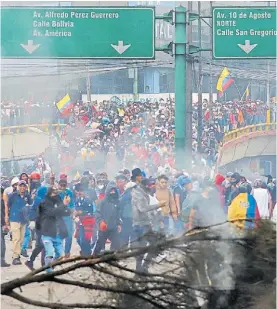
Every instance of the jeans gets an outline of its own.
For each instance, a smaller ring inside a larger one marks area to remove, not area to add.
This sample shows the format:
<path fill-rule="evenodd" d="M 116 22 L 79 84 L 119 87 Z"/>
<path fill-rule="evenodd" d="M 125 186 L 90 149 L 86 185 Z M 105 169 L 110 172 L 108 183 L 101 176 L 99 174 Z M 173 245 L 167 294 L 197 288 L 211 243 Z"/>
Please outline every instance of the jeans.
<path fill-rule="evenodd" d="M 21 248 L 22 250 L 26 250 L 28 249 L 31 238 L 31 232 L 28 226 L 26 226 L 24 238 L 23 243 Z"/>
<path fill-rule="evenodd" d="M 41 263 L 43 267 L 45 263 L 45 253 L 44 246 L 41 239 L 41 234 L 37 229 L 36 231 L 36 241 L 35 248 L 34 248 L 30 257 L 30 261 L 33 262 L 34 262 L 37 256 L 41 253 Z"/>
<path fill-rule="evenodd" d="M 169 232 L 169 217 L 163 217 L 162 219 L 163 225 L 164 223 L 163 231 L 166 236 Z"/>
<path fill-rule="evenodd" d="M 134 226 L 134 234 L 136 239 L 135 243 L 135 247 L 144 247 L 148 245 L 148 243 L 152 243 L 155 242 L 156 238 L 154 237 L 153 233 L 151 233 L 152 230 L 150 225 L 139 226 L 135 225 L 137 226 Z M 148 268 L 152 260 L 157 256 L 158 252 L 156 253 L 152 251 L 147 253 L 145 259 L 144 258 L 145 254 L 141 254 L 136 256 L 136 271 L 141 272 L 148 271 Z"/>
<path fill-rule="evenodd" d="M 63 239 L 58 235 L 54 237 L 53 237 L 42 235 L 41 238 L 42 242 L 44 246 L 45 252 L 45 265 L 50 265 L 54 260 L 60 258 L 62 255 L 63 257 Z M 52 270 L 52 268 L 48 269 L 47 268 L 47 272 L 51 272 Z"/>
<path fill-rule="evenodd" d="M 135 237 L 134 238 L 134 233 L 132 223 L 132 218 L 122 218 L 122 230 L 120 235 L 121 237 L 121 244 L 122 246 L 126 246 L 128 247 L 130 241 L 130 246 L 131 246 L 133 242 Z"/>
<path fill-rule="evenodd" d="M 5 238 L 4 239 L 5 235 L 2 231 L 1 233 L 1 260 L 4 261 L 5 261 L 5 255 L 6 251 Z"/>
<path fill-rule="evenodd" d="M 65 243 L 64 248 L 65 255 L 69 255 L 71 250 L 72 244 L 73 232 L 74 224 L 73 226 L 73 221 L 71 217 L 65 217 L 64 220 L 65 223 L 67 228 L 68 235 L 65 239 Z"/>
<path fill-rule="evenodd" d="M 174 220 L 175 232 L 177 234 L 182 234 L 182 233 L 184 229 L 183 223 L 180 217 L 179 216 L 175 222 Z"/>
<path fill-rule="evenodd" d="M 98 237 L 96 242 L 94 251 L 93 253 L 97 255 L 98 254 L 103 250 L 105 249 L 105 245 L 108 238 L 111 242 L 111 246 L 110 248 L 111 250 L 115 250 L 119 249 L 120 245 L 120 236 L 117 230 L 109 230 L 104 232 L 100 231 L 98 233 Z"/>
<path fill-rule="evenodd" d="M 91 254 L 91 240 L 85 239 L 85 231 L 83 226 L 80 226 L 79 233 L 79 235 L 77 241 L 81 249 L 81 255 L 84 256 L 90 256 Z"/>

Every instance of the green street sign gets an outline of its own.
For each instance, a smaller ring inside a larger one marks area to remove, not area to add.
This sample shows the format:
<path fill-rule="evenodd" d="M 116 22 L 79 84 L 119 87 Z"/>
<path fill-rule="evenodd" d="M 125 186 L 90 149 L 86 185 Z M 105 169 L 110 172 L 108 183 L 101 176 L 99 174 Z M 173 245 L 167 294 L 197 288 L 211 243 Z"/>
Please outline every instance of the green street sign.
<path fill-rule="evenodd" d="M 155 8 L 111 7 L 1 7 L 1 54 L 2 58 L 114 58 L 154 59 L 155 55 Z"/>
<path fill-rule="evenodd" d="M 231 59 L 256 58 L 276 58 L 276 38 L 277 34 L 276 25 L 276 7 L 213 7 L 213 59 L 222 59 L 226 58 Z"/>

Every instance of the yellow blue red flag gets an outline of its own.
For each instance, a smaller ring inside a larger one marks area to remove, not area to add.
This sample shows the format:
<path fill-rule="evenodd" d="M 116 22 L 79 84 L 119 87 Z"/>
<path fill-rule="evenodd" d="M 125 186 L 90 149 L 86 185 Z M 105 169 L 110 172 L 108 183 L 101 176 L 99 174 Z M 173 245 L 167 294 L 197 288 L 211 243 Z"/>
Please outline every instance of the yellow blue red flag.
<path fill-rule="evenodd" d="M 73 107 L 73 105 L 70 98 L 69 94 L 66 94 L 60 101 L 56 103 L 56 105 L 61 114 L 65 115 L 66 114 L 67 114 L 69 110 Z"/>
<path fill-rule="evenodd" d="M 260 216 L 258 208 L 256 201 L 253 196 L 247 193 L 239 193 L 233 200 L 228 208 L 228 220 L 237 227 L 243 229 L 249 229 L 253 228 L 257 226 L 257 220 L 260 219 Z"/>
<path fill-rule="evenodd" d="M 219 96 L 222 96 L 223 94 L 227 89 L 234 81 L 232 78 L 230 73 L 227 67 L 224 67 L 224 68 L 221 73 L 217 82 L 216 90 L 217 89 L 219 93 Z"/>

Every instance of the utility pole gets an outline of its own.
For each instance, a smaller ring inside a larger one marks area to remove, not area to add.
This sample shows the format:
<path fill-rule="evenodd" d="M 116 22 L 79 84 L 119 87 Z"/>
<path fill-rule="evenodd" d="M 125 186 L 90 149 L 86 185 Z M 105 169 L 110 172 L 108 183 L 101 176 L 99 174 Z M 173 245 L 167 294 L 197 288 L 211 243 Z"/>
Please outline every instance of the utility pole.
<path fill-rule="evenodd" d="M 134 77 L 133 80 L 133 93 L 134 101 L 136 101 L 138 97 L 138 68 L 136 67 L 134 67 L 134 71 L 133 72 L 134 76 L 132 77 Z"/>
<path fill-rule="evenodd" d="M 189 47 L 192 42 L 192 21 L 190 21 L 189 16 L 192 12 L 192 1 L 188 1 L 187 20 L 187 33 L 186 56 L 187 65 L 186 78 L 186 113 L 185 117 L 186 129 L 185 137 L 186 135 L 185 148 L 185 153 L 184 162 L 186 168 L 191 168 L 192 162 L 191 154 L 192 148 L 192 95 L 193 65 L 193 57 L 189 53 Z"/>
<path fill-rule="evenodd" d="M 198 19 L 200 15 L 192 13 L 192 0 L 188 4 L 188 15 L 186 8 L 180 6 L 175 8 L 173 22 L 173 10 L 160 16 L 156 16 L 155 19 L 161 19 L 175 25 L 175 43 L 171 42 L 167 45 L 159 47 L 155 47 L 155 51 L 162 51 L 175 56 L 175 150 L 176 168 L 181 170 L 185 167 L 191 167 L 191 162 L 192 116 L 191 108 L 192 110 L 192 62 L 188 60 L 189 55 L 201 51 L 210 51 L 210 49 L 201 49 L 197 46 L 190 45 L 192 38 L 192 27 L 189 23 L 188 38 L 186 37 L 188 24 L 187 21 L 191 21 Z M 188 73 L 187 70 L 187 64 L 188 66 Z"/>
<path fill-rule="evenodd" d="M 202 121 L 203 123 L 202 116 L 203 113 L 202 108 L 203 99 L 202 96 L 202 84 L 203 80 L 202 71 L 202 60 L 201 55 L 202 57 L 201 48 L 201 42 L 202 38 L 201 33 L 201 6 L 201 1 L 198 1 L 198 45 L 200 49 L 199 54 L 198 73 L 199 74 L 198 79 L 198 133 L 197 131 L 198 153 L 201 149 L 202 137 Z"/>
<path fill-rule="evenodd" d="M 213 84 L 212 67 L 212 44 L 213 38 L 212 27 L 210 27 L 210 41 L 211 47 L 210 58 L 209 75 L 209 100 L 210 108 L 211 108 L 213 100 Z M 212 17 L 212 1 L 210 1 L 210 14 Z M 211 110 L 210 112 L 212 112 Z"/>
<path fill-rule="evenodd" d="M 176 166 L 178 170 L 184 168 L 185 155 L 186 141 L 186 99 L 186 9 L 181 6 L 175 8 L 175 146 Z"/>
<path fill-rule="evenodd" d="M 270 62 L 271 61 L 267 60 L 267 75 L 266 92 L 266 103 L 269 109 L 270 105 Z M 268 6 L 271 6 L 271 2 L 269 0 L 267 3 Z"/>
<path fill-rule="evenodd" d="M 91 84 L 90 79 L 89 68 L 89 64 L 87 61 L 86 68 L 87 73 L 86 82 L 86 88 L 87 98 L 87 102 L 91 102 Z"/>
<path fill-rule="evenodd" d="M 266 103 L 269 108 L 270 106 L 270 63 L 268 59 L 267 61 L 267 76 L 266 91 Z"/>

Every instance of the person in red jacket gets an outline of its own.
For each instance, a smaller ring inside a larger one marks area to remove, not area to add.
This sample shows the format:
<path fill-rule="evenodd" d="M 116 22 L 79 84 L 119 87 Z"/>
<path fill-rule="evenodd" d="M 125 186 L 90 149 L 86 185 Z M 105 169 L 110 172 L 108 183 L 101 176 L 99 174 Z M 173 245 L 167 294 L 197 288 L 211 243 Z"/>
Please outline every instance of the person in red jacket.
<path fill-rule="evenodd" d="M 223 185 L 222 184 L 225 179 L 225 177 L 223 175 L 219 174 L 218 173 L 215 177 L 215 185 L 219 193 L 220 200 L 220 204 L 224 210 L 225 200 L 225 189 Z"/>

